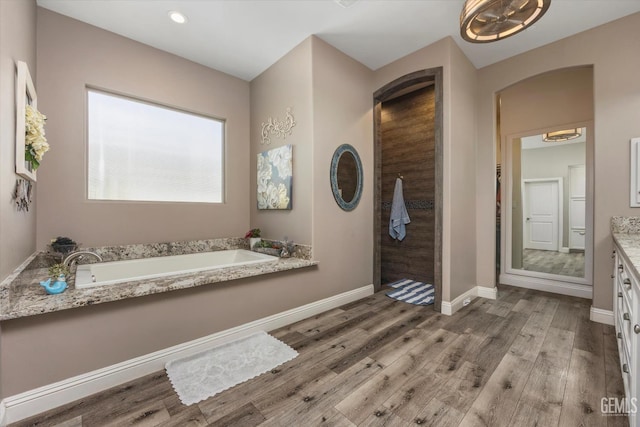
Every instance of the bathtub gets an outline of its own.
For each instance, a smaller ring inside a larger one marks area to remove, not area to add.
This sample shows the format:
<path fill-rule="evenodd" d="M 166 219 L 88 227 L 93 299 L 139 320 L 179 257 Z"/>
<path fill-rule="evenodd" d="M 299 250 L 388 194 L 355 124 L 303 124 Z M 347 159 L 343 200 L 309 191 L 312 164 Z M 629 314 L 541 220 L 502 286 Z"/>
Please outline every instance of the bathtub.
<path fill-rule="evenodd" d="M 76 272 L 75 288 L 80 289 L 108 285 L 138 280 L 149 279 L 172 275 L 197 272 L 238 266 L 272 262 L 278 261 L 277 257 L 241 249 L 179 255 L 148 258 L 79 265 Z"/>

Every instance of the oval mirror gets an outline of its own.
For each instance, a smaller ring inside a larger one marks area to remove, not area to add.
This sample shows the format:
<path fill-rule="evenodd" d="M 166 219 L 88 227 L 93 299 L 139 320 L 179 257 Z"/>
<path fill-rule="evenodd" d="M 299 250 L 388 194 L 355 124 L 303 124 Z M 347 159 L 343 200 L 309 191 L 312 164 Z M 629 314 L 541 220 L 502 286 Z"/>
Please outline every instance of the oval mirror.
<path fill-rule="evenodd" d="M 336 149 L 332 158 L 330 174 L 331 186 L 334 197 L 338 205 L 345 211 L 352 211 L 358 204 L 362 194 L 363 177 L 362 164 L 359 156 L 354 147 L 348 144 L 343 144 Z"/>

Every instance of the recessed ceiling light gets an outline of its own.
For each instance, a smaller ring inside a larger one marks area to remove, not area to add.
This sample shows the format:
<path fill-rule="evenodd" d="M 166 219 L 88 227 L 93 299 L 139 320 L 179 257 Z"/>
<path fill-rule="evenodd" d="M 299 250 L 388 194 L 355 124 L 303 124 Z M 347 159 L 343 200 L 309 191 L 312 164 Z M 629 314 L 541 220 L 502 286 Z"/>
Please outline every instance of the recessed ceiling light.
<path fill-rule="evenodd" d="M 181 13 L 177 11 L 169 11 L 168 14 L 171 20 L 177 23 L 182 24 L 186 22 L 187 20 L 186 16 Z"/>

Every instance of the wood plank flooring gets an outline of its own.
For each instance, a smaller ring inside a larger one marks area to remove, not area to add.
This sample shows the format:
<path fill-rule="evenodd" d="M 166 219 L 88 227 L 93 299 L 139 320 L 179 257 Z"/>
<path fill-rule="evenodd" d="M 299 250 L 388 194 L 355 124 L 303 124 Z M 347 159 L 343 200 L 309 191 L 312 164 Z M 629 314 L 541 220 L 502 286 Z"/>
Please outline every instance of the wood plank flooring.
<path fill-rule="evenodd" d="M 431 307 L 420 307 L 392 300 L 381 293 L 271 332 L 300 352 L 297 358 L 269 372 L 197 404 L 186 406 L 179 401 L 163 370 L 17 423 L 11 426 L 237 426 L 241 427 L 264 426 L 472 426 L 628 426 L 626 416 L 609 416 L 601 414 L 601 398 L 624 397 L 614 329 L 588 320 L 590 301 L 501 285 L 496 300 L 477 299 L 450 318 L 434 311 Z"/>
<path fill-rule="evenodd" d="M 523 269 L 525 270 L 576 277 L 584 277 L 584 269 L 585 265 L 584 252 L 579 252 L 563 253 L 555 251 L 528 249 L 523 249 Z"/>

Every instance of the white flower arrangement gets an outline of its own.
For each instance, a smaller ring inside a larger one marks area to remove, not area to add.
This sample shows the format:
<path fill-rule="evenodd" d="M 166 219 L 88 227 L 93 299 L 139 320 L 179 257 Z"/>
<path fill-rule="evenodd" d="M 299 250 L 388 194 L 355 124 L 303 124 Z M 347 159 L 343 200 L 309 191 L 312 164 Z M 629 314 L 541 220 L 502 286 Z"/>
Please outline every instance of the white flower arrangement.
<path fill-rule="evenodd" d="M 31 164 L 33 171 L 37 170 L 44 155 L 48 151 L 50 147 L 45 136 L 44 126 L 46 121 L 46 116 L 29 105 L 25 105 L 25 160 Z"/>

